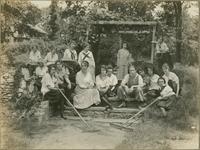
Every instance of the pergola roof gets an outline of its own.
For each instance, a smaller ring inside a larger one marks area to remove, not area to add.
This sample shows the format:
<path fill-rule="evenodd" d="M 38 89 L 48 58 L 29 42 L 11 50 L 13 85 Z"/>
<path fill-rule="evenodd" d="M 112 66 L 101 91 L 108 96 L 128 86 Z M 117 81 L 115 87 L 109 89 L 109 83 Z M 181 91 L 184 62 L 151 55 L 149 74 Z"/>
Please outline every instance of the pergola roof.
<path fill-rule="evenodd" d="M 154 26 L 158 23 L 155 21 L 95 21 L 90 23 L 93 25 L 134 25 L 149 26 Z"/>

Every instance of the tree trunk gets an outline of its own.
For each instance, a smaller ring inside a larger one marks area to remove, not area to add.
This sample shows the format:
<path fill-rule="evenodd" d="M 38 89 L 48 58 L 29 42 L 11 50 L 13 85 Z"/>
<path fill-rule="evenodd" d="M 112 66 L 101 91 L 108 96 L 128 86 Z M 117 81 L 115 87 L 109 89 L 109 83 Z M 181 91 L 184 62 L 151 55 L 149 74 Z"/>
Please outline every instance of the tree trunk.
<path fill-rule="evenodd" d="M 176 1 L 175 3 L 174 1 L 175 12 L 175 16 L 176 22 L 175 27 L 176 25 L 176 60 L 177 62 L 181 62 L 181 53 L 182 49 L 181 51 L 182 45 L 182 2 L 180 1 Z"/>

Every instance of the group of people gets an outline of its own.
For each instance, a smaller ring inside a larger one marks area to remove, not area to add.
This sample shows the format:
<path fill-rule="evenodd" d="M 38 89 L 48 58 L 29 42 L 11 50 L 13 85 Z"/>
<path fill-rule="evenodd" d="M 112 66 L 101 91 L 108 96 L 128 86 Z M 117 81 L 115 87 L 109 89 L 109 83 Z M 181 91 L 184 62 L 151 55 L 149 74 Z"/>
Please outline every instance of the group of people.
<path fill-rule="evenodd" d="M 31 50 L 29 57 L 31 63 L 23 66 L 21 70 L 22 75 L 19 91 L 19 95 L 22 95 L 26 90 L 30 91 L 30 85 L 33 93 L 34 89 L 41 92 L 43 99 L 49 101 L 52 114 L 54 116 L 58 108 L 61 117 L 65 119 L 63 114 L 65 102 L 65 98 L 62 93 L 64 93 L 68 99 L 72 102 L 75 108 L 80 109 L 84 109 L 93 105 L 97 105 L 103 102 L 107 105 L 106 109 L 113 109 L 112 105 L 109 101 L 108 97 L 117 96 L 122 103 L 117 107 L 126 107 L 126 97 L 133 97 L 142 102 L 143 102 L 144 106 L 150 101 L 149 97 L 161 99 L 158 104 L 164 115 L 166 115 L 166 111 L 179 94 L 179 80 L 176 74 L 170 71 L 169 65 L 165 63 L 162 67 L 163 72 L 163 76 L 158 75 L 154 72 L 153 65 L 146 68 L 141 68 L 137 70 L 133 63 L 119 64 L 124 67 L 119 69 L 115 75 L 112 65 L 101 65 L 100 74 L 95 77 L 95 63 L 93 55 L 90 50 L 91 48 L 89 44 L 77 55 L 75 48 L 75 43 L 71 41 L 70 47 L 64 51 L 63 58 L 59 59 L 55 50 L 51 47 L 44 59 L 41 56 L 40 52 L 36 47 Z M 76 73 L 75 82 L 70 81 L 70 72 L 68 66 L 63 61 L 73 61 L 80 65 L 81 70 Z M 126 49 L 126 44 L 123 44 L 123 48 L 118 53 L 118 59 L 124 59 L 123 56 L 130 58 L 129 52 L 126 54 L 122 51 Z M 127 59 L 122 61 L 128 61 Z"/>

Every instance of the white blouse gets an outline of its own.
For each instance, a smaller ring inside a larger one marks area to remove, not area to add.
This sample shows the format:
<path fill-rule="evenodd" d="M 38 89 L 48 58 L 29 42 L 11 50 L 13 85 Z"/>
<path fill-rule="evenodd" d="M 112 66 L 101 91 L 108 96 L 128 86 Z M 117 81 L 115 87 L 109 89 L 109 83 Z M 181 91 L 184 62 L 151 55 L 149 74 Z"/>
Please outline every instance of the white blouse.
<path fill-rule="evenodd" d="M 52 53 L 50 52 L 48 52 L 45 58 L 46 59 L 44 59 L 47 64 L 47 65 L 54 64 L 58 59 L 58 55 L 55 53 L 52 57 Z"/>
<path fill-rule="evenodd" d="M 150 85 L 149 90 L 155 89 L 155 90 L 159 89 L 159 86 L 157 82 L 159 78 L 160 77 L 156 74 L 155 74 L 151 77 L 150 78 Z"/>
<path fill-rule="evenodd" d="M 48 73 L 44 75 L 41 82 L 42 84 L 41 91 L 43 94 L 44 95 L 48 92 L 51 90 L 47 87 L 49 86 L 51 88 L 55 88 L 56 87 L 57 79 L 55 77 L 51 77 L 49 73 Z"/>
<path fill-rule="evenodd" d="M 48 69 L 46 66 L 40 67 L 39 65 L 36 69 L 36 71 L 35 71 L 37 76 L 42 77 L 47 73 Z"/>
<path fill-rule="evenodd" d="M 95 67 L 95 63 L 93 55 L 91 51 L 89 51 L 85 52 L 84 50 L 80 52 L 79 54 L 78 61 L 78 62 L 81 66 L 82 61 L 84 60 L 89 62 L 89 65 Z"/>
<path fill-rule="evenodd" d="M 110 78 L 108 75 L 108 82 L 109 86 L 113 86 L 117 85 L 118 81 L 117 77 L 115 76 L 117 75 L 111 74 Z"/>
<path fill-rule="evenodd" d="M 92 86 L 94 86 L 94 84 L 92 76 L 89 71 L 86 73 L 86 75 L 81 72 L 83 71 L 79 71 L 76 76 L 76 84 L 81 88 L 88 88 Z"/>
<path fill-rule="evenodd" d="M 74 50 L 66 49 L 64 53 L 64 55 L 62 59 L 65 60 L 72 60 L 77 61 L 78 57 L 77 59 L 77 54 L 76 50 Z"/>
<path fill-rule="evenodd" d="M 162 88 L 162 92 L 161 90 L 160 94 L 162 97 L 172 96 L 170 95 L 175 95 L 175 94 L 170 86 L 166 85 L 164 88 L 163 90 Z"/>
<path fill-rule="evenodd" d="M 169 72 L 169 75 L 165 75 L 164 73 L 163 77 L 165 80 L 167 85 L 168 83 L 169 79 L 170 80 L 174 81 L 178 86 L 179 84 L 179 80 L 178 76 L 174 73 L 173 72 Z"/>
<path fill-rule="evenodd" d="M 104 89 L 109 87 L 109 83 L 108 78 L 106 75 L 103 79 L 99 76 L 101 75 L 97 75 L 96 78 L 96 83 L 97 89 L 100 89 L 98 90 L 103 89 Z"/>
<path fill-rule="evenodd" d="M 36 52 L 32 51 L 31 51 L 29 55 L 29 59 L 33 62 L 39 62 L 42 58 L 41 59 L 41 55 L 40 51 L 37 50 Z"/>

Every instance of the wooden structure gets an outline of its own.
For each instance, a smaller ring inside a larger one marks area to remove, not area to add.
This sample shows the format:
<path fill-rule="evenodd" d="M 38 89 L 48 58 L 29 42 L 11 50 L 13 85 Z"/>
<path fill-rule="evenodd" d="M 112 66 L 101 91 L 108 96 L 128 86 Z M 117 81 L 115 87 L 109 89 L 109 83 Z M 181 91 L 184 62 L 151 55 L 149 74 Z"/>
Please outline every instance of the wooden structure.
<path fill-rule="evenodd" d="M 88 36 L 92 31 L 92 27 L 95 26 L 101 29 L 105 27 L 108 27 L 114 30 L 110 30 L 111 33 L 118 33 L 120 36 L 119 44 L 121 48 L 122 42 L 122 35 L 127 34 L 152 34 L 151 47 L 151 56 L 150 61 L 152 64 L 154 60 L 155 50 L 155 37 L 157 22 L 153 21 L 94 21 L 93 23 L 92 21 L 88 27 L 87 34 L 87 38 L 88 40 Z M 101 33 L 98 34 L 102 34 L 104 32 L 109 32 L 108 30 L 106 31 L 100 30 Z"/>

